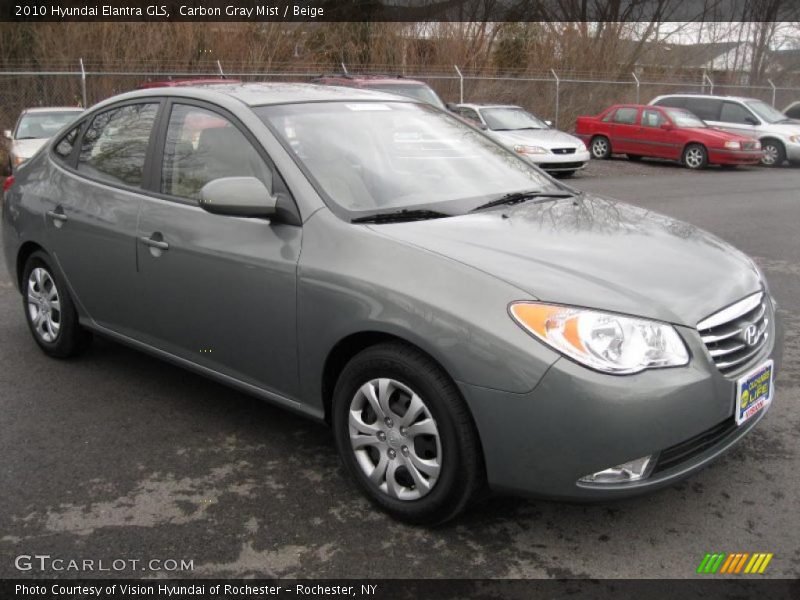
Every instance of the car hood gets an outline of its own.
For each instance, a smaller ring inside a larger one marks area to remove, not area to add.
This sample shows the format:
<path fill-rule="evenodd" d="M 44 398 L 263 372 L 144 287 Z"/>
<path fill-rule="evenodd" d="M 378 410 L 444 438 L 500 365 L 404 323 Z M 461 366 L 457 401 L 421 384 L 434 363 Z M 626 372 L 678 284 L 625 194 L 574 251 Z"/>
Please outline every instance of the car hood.
<path fill-rule="evenodd" d="M 721 146 L 727 141 L 738 141 L 740 142 L 753 141 L 755 137 L 733 133 L 710 127 L 706 128 L 699 127 L 701 128 L 683 128 L 683 130 L 687 132 L 696 133 L 707 141 L 712 140 L 719 142 Z"/>
<path fill-rule="evenodd" d="M 515 286 L 542 301 L 596 308 L 645 317 L 693 327 L 706 316 L 761 288 L 761 281 L 754 265 L 748 257 L 720 239 L 687 223 L 639 208 L 599 197 L 582 194 L 574 198 L 530 202 L 449 218 L 371 226 L 375 230 L 401 241 L 471 266 Z"/>
<path fill-rule="evenodd" d="M 582 143 L 580 139 L 567 133 L 552 129 L 543 129 L 539 130 L 492 131 L 487 131 L 487 133 L 505 145 L 526 144 L 534 144 L 548 149 L 562 147 L 581 147 Z"/>
<path fill-rule="evenodd" d="M 28 159 L 32 157 L 48 140 L 47 138 L 31 139 L 13 140 L 11 148 L 11 152 L 16 156 Z"/>

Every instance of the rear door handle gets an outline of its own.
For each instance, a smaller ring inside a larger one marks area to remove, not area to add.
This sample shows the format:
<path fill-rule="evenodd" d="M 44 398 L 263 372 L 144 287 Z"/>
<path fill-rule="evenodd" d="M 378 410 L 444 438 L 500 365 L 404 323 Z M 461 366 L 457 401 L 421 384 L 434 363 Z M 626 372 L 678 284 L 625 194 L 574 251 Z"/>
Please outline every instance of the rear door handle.
<path fill-rule="evenodd" d="M 155 239 L 145 236 L 141 236 L 140 239 L 145 245 L 162 250 L 169 250 L 169 245 L 166 241 Z"/>
<path fill-rule="evenodd" d="M 61 211 L 57 209 L 58 210 L 51 210 L 47 212 L 47 215 L 51 217 L 55 221 L 64 222 L 68 220 L 68 216 Z"/>

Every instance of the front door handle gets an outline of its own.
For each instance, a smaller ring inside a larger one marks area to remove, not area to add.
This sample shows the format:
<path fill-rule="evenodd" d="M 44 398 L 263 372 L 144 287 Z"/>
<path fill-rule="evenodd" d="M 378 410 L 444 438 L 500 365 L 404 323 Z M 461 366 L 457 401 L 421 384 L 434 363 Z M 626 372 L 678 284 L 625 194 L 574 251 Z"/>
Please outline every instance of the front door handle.
<path fill-rule="evenodd" d="M 169 244 L 161 239 L 155 239 L 151 236 L 152 237 L 145 236 L 141 236 L 140 239 L 145 245 L 161 250 L 169 250 Z M 157 235 L 156 233 L 152 235 Z"/>

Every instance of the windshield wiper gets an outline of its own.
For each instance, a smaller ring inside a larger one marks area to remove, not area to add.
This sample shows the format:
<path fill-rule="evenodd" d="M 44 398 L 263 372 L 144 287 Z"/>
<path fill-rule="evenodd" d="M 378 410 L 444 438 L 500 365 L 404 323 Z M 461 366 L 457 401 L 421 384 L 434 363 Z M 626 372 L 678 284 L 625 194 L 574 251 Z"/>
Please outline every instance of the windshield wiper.
<path fill-rule="evenodd" d="M 504 195 L 496 199 L 481 205 L 469 211 L 474 212 L 502 205 L 511 205 L 520 203 L 532 199 L 559 198 L 567 198 L 575 196 L 575 194 L 566 192 L 525 191 L 527 192 L 515 192 Z"/>
<path fill-rule="evenodd" d="M 351 223 L 385 223 L 409 221 L 434 219 L 447 217 L 452 215 L 432 210 L 414 210 L 402 209 L 395 211 L 382 213 L 378 213 L 362 217 L 358 217 L 351 220 Z"/>

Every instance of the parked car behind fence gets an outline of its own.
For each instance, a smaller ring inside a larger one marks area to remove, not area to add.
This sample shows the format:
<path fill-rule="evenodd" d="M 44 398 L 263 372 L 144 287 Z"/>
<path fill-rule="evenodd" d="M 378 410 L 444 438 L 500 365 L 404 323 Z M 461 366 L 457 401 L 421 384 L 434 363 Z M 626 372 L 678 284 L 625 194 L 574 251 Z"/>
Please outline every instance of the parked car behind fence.
<path fill-rule="evenodd" d="M 773 167 L 782 165 L 787 159 L 794 163 L 800 163 L 800 125 L 762 100 L 752 98 L 733 96 L 719 96 L 688 94 L 671 94 L 656 97 L 649 103 L 655 106 L 684 108 L 693 113 L 712 127 L 741 135 L 745 135 L 759 140 L 764 151 L 761 161 L 764 166 Z"/>
<path fill-rule="evenodd" d="M 637 105 L 615 105 L 596 116 L 580 116 L 576 124 L 576 134 L 589 145 L 594 158 L 599 159 L 609 158 L 611 154 L 626 154 L 630 161 L 648 157 L 678 160 L 689 169 L 703 169 L 709 164 L 732 166 L 759 163 L 763 155 L 759 142 L 750 137 L 730 133 L 708 127 L 702 120 L 686 110 Z"/>

